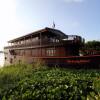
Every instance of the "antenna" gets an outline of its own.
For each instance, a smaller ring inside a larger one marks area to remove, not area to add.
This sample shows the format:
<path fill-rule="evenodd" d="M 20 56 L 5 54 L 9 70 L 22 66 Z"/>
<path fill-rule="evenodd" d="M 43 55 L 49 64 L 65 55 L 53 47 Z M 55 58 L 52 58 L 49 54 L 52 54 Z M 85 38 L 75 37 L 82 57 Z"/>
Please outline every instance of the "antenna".
<path fill-rule="evenodd" d="M 54 29 L 55 28 L 55 24 L 53 20 L 53 23 L 52 28 Z"/>

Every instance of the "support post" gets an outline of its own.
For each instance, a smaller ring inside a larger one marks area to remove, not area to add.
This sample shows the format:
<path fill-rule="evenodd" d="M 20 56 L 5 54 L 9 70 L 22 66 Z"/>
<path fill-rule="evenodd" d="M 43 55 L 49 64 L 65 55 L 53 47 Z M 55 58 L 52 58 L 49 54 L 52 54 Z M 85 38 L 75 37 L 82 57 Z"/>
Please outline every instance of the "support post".
<path fill-rule="evenodd" d="M 41 49 L 42 44 L 42 40 L 41 31 L 40 33 L 40 55 L 42 58 L 42 47 Z"/>

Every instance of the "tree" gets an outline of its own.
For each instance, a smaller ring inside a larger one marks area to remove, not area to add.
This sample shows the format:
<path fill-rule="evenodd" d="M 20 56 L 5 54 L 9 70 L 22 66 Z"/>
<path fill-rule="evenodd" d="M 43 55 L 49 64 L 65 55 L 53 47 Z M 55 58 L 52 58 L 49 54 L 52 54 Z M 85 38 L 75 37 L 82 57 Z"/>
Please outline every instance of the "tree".
<path fill-rule="evenodd" d="M 94 41 L 89 41 L 84 44 L 84 47 L 82 47 L 81 52 L 81 54 L 86 55 L 100 54 L 100 41 L 98 41 L 92 40 Z"/>
<path fill-rule="evenodd" d="M 92 40 L 94 41 L 90 41 L 86 42 L 84 48 L 87 50 L 100 50 L 100 41 L 98 41 Z"/>

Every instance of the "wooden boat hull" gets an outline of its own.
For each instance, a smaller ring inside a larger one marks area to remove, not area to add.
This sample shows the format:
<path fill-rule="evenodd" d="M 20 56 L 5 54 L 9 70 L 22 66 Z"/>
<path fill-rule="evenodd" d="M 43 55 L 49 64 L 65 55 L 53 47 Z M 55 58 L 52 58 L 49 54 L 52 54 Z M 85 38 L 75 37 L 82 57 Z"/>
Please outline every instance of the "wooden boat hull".
<path fill-rule="evenodd" d="M 37 59 L 42 59 L 45 63 L 46 64 L 50 66 L 58 66 L 70 68 L 100 68 L 100 55 L 92 55 L 88 56 L 75 56 L 61 57 L 36 57 L 32 59 L 36 59 L 34 60 L 37 61 Z"/>

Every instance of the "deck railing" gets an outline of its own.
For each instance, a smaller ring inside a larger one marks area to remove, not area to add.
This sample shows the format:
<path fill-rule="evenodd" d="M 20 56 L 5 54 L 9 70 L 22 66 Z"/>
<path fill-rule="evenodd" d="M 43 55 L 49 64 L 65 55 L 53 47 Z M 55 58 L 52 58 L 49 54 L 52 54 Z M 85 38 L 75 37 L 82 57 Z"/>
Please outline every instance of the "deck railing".
<path fill-rule="evenodd" d="M 4 49 L 12 48 L 16 48 L 29 47 L 41 46 L 50 45 L 63 45 L 76 43 L 78 45 L 79 44 L 83 44 L 84 43 L 84 39 L 83 39 L 80 37 L 76 36 L 76 38 L 74 35 L 73 39 L 69 38 L 69 37 L 65 40 L 61 39 L 63 40 L 57 40 L 53 41 L 49 39 L 40 40 L 40 39 L 36 41 L 31 41 L 26 43 L 16 44 L 12 44 L 14 45 L 4 47 Z"/>

